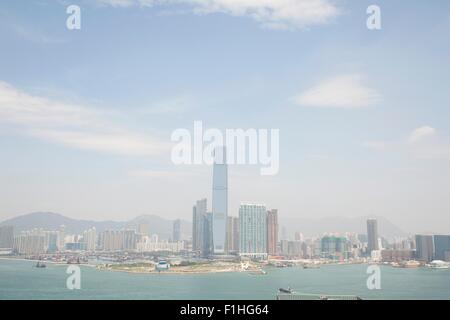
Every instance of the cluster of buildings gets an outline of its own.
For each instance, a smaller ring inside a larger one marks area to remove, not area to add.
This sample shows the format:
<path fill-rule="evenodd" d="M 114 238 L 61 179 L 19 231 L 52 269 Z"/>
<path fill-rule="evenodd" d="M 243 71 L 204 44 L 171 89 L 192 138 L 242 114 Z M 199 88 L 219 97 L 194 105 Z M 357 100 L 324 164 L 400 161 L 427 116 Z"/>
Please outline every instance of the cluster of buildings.
<path fill-rule="evenodd" d="M 222 161 L 215 161 L 213 168 L 212 211 L 208 211 L 207 199 L 198 200 L 193 207 L 192 224 L 192 251 L 203 257 L 223 257 L 229 255 L 247 256 L 253 258 L 265 258 L 270 254 L 275 254 L 278 241 L 278 219 L 276 210 L 267 210 L 266 206 L 262 204 L 241 203 L 238 217 L 228 215 L 228 170 L 226 162 L 226 150 L 223 149 L 216 153 L 223 155 Z"/>
<path fill-rule="evenodd" d="M 301 233 L 296 232 L 294 239 L 288 239 L 285 231 L 279 235 L 278 213 L 276 209 L 268 209 L 264 204 L 252 203 L 241 203 L 237 217 L 228 215 L 228 171 L 226 161 L 213 163 L 212 211 L 208 211 L 208 199 L 197 200 L 193 207 L 192 218 L 192 239 L 182 239 L 181 220 L 174 220 L 171 240 L 160 240 L 157 234 L 150 235 L 148 223 L 140 223 L 134 228 L 122 230 L 107 230 L 99 233 L 95 228 L 91 228 L 78 235 L 66 235 L 64 225 L 58 231 L 48 231 L 36 229 L 14 235 L 14 228 L 10 226 L 0 226 L 0 253 L 14 252 L 23 255 L 33 255 L 65 251 L 110 252 L 135 252 L 139 253 L 163 251 L 170 253 L 188 253 L 198 257 L 222 259 L 237 256 L 253 259 L 266 259 L 270 257 L 285 259 L 322 259 L 339 261 L 364 258 L 382 262 L 397 262 L 415 260 L 428 263 L 434 260 L 450 261 L 450 235 L 417 235 L 413 238 L 400 238 L 391 243 L 379 236 L 377 219 L 367 219 L 367 234 L 346 233 L 345 235 L 335 234 L 325 234 L 321 237 L 305 239 Z M 226 157 L 224 149 L 220 152 Z"/>
<path fill-rule="evenodd" d="M 40 228 L 22 232 L 14 236 L 14 226 L 0 226 L 0 254 L 9 254 L 13 253 L 28 256 L 61 252 L 77 252 L 81 251 L 92 252 L 102 251 L 103 252 L 155 252 L 159 251 L 174 252 L 179 252 L 185 249 L 185 241 L 176 241 L 160 240 L 157 234 L 150 235 L 138 232 L 140 226 L 134 230 L 108 230 L 98 233 L 94 227 L 84 231 L 81 235 L 66 234 L 64 225 L 58 231 L 47 231 Z"/>

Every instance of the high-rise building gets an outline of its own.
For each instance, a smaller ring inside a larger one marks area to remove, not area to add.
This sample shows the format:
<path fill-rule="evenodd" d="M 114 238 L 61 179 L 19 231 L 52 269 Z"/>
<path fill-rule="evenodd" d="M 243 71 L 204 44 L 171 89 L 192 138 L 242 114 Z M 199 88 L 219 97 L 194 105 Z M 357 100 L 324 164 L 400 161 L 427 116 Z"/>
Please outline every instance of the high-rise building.
<path fill-rule="evenodd" d="M 234 217 L 228 216 L 227 221 L 227 252 L 230 253 L 237 253 L 239 250 L 239 219 L 238 217 Z"/>
<path fill-rule="evenodd" d="M 212 205 L 213 223 L 213 250 L 214 254 L 224 254 L 225 252 L 228 208 L 228 181 L 226 157 L 226 147 L 217 147 L 214 152 L 213 181 Z"/>
<path fill-rule="evenodd" d="M 434 253 L 435 251 L 434 258 L 435 260 L 450 261 L 450 235 L 434 235 Z"/>
<path fill-rule="evenodd" d="M 212 212 L 207 212 L 205 216 L 204 215 L 203 232 L 203 240 L 202 249 L 201 251 L 203 256 L 206 257 L 212 254 L 213 252 L 213 216 Z"/>
<path fill-rule="evenodd" d="M 428 262 L 432 261 L 434 256 L 434 251 L 433 236 L 431 235 L 417 235 L 415 236 L 416 248 L 416 258 L 421 261 Z"/>
<path fill-rule="evenodd" d="M 46 236 L 45 232 L 41 229 L 34 229 L 34 230 L 23 232 L 19 235 L 14 238 L 14 251 L 20 254 L 31 255 L 38 255 L 46 252 L 48 246 L 46 242 Z"/>
<path fill-rule="evenodd" d="M 122 231 L 112 230 L 108 230 L 101 233 L 101 246 L 104 251 L 119 251 L 124 249 L 124 232 Z"/>
<path fill-rule="evenodd" d="M 294 235 L 294 240 L 297 241 L 303 241 L 304 238 L 302 233 L 297 231 L 296 231 Z"/>
<path fill-rule="evenodd" d="M 347 258 L 348 246 L 348 242 L 345 237 L 329 236 L 324 236 L 321 240 L 321 253 L 322 257 L 326 258 L 335 259 Z"/>
<path fill-rule="evenodd" d="M 14 245 L 14 227 L 12 226 L 0 226 L 0 248 L 3 248 L 12 249 Z"/>
<path fill-rule="evenodd" d="M 125 250 L 134 250 L 136 249 L 137 237 L 135 230 L 123 230 L 125 231 L 121 231 L 122 235 L 122 249 Z"/>
<path fill-rule="evenodd" d="M 181 221 L 180 219 L 176 219 L 175 221 L 174 219 L 173 226 L 172 241 L 174 242 L 181 241 Z"/>
<path fill-rule="evenodd" d="M 378 233 L 378 227 L 377 220 L 375 219 L 368 219 L 367 222 L 367 230 L 368 244 L 367 251 L 370 256 L 371 252 L 375 250 L 379 250 Z"/>
<path fill-rule="evenodd" d="M 58 247 L 59 233 L 58 231 L 47 231 L 44 233 L 46 237 L 45 243 L 46 241 L 46 248 L 47 248 L 46 252 L 49 253 L 54 253 L 58 251 Z"/>
<path fill-rule="evenodd" d="M 245 256 L 258 257 L 267 258 L 267 211 L 265 205 L 257 204 L 241 204 L 239 211 L 240 239 L 240 247 L 239 254 Z"/>
<path fill-rule="evenodd" d="M 195 206 L 193 208 L 192 234 L 192 250 L 195 251 L 202 252 L 203 250 L 205 230 L 205 224 L 207 212 L 207 199 L 202 199 L 197 201 Z"/>
<path fill-rule="evenodd" d="M 62 225 L 59 227 L 58 236 L 58 250 L 63 251 L 65 247 L 65 227 L 66 226 Z"/>
<path fill-rule="evenodd" d="M 97 238 L 96 228 L 94 227 L 83 232 L 83 241 L 85 244 L 87 252 L 88 251 L 94 251 L 96 250 Z"/>
<path fill-rule="evenodd" d="M 142 222 L 139 222 L 137 230 L 138 233 L 143 236 L 149 236 L 150 234 L 149 224 L 145 221 L 140 221 Z"/>
<path fill-rule="evenodd" d="M 267 251 L 269 255 L 277 255 L 278 233 L 278 228 L 279 230 L 278 221 L 278 213 L 276 209 L 272 209 L 267 212 Z"/>

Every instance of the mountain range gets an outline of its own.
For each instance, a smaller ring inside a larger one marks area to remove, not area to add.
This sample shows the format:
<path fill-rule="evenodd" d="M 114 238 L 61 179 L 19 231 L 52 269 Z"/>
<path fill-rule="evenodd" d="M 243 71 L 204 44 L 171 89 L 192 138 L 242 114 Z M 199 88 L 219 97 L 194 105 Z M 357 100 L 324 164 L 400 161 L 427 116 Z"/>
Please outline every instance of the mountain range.
<path fill-rule="evenodd" d="M 13 225 L 16 233 L 35 228 L 42 228 L 46 230 L 58 230 L 61 225 L 65 226 L 66 233 L 71 234 L 81 234 L 84 230 L 95 227 L 98 233 L 107 230 L 117 230 L 125 228 L 134 228 L 140 224 L 144 224 L 148 225 L 149 232 L 158 234 L 161 239 L 168 239 L 172 237 L 173 224 L 173 220 L 163 218 L 156 215 L 142 215 L 128 221 L 116 222 L 118 221 L 103 221 L 81 220 L 70 218 L 57 213 L 45 212 L 34 212 L 3 221 L 0 225 Z M 306 236 L 317 236 L 326 232 L 333 233 L 339 233 L 352 232 L 362 234 L 366 234 L 366 221 L 369 217 L 362 216 L 353 218 L 339 217 L 332 217 L 312 219 L 301 217 L 279 217 L 280 221 L 280 236 L 284 227 L 287 234 L 292 235 L 296 232 L 302 233 Z M 389 238 L 407 235 L 404 231 L 383 217 L 371 217 L 378 220 L 379 235 Z M 181 234 L 183 239 L 191 238 L 192 223 L 189 221 L 181 220 Z"/>
<path fill-rule="evenodd" d="M 16 233 L 23 231 L 30 230 L 34 228 L 42 228 L 46 230 L 59 230 L 60 226 L 64 225 L 67 234 L 80 234 L 85 230 L 95 227 L 98 233 L 107 230 L 117 230 L 125 228 L 133 228 L 140 224 L 147 224 L 150 234 L 157 233 L 160 239 L 168 239 L 172 236 L 173 224 L 173 220 L 166 219 L 155 215 L 142 215 L 128 221 L 116 222 L 118 221 L 103 221 L 81 220 L 70 218 L 57 213 L 47 212 L 35 212 L 6 220 L 0 223 L 0 225 L 13 225 Z M 181 220 L 181 233 L 184 238 L 189 238 L 191 231 L 191 223 L 187 221 Z"/>

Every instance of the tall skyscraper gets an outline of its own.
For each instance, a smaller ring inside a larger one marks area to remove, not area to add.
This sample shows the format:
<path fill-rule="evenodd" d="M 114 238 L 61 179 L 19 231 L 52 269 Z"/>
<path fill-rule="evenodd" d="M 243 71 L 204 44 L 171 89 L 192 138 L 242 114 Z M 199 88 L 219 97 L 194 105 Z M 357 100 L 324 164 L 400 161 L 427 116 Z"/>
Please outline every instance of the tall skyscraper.
<path fill-rule="evenodd" d="M 415 236 L 416 248 L 416 258 L 421 261 L 428 262 L 432 261 L 434 256 L 434 249 L 433 236 L 431 235 L 417 235 Z"/>
<path fill-rule="evenodd" d="M 207 257 L 213 253 L 213 216 L 212 212 L 207 212 L 205 216 L 204 217 L 203 230 L 203 234 L 202 255 L 205 257 Z"/>
<path fill-rule="evenodd" d="M 370 255 L 372 251 L 377 250 L 379 250 L 378 237 L 378 229 L 377 220 L 375 219 L 368 219 L 367 222 L 367 226 L 368 246 L 368 254 Z"/>
<path fill-rule="evenodd" d="M 227 253 L 235 253 L 239 251 L 239 219 L 238 217 L 234 217 L 228 216 L 227 221 L 227 239 L 226 243 L 227 249 Z"/>
<path fill-rule="evenodd" d="M 214 254 L 224 254 L 225 252 L 228 208 L 228 181 L 227 174 L 226 151 L 226 147 L 220 147 L 215 149 L 213 172 L 213 185 L 212 202 L 213 224 L 213 250 Z"/>
<path fill-rule="evenodd" d="M 267 211 L 265 206 L 260 204 L 241 204 L 239 211 L 240 239 L 240 255 L 255 257 L 267 257 Z"/>
<path fill-rule="evenodd" d="M 172 241 L 174 242 L 181 241 L 181 221 L 180 219 L 176 219 L 175 221 L 174 219 L 173 226 Z"/>
<path fill-rule="evenodd" d="M 203 252 L 204 241 L 205 231 L 205 221 L 207 213 L 207 199 L 202 199 L 197 201 L 196 205 L 192 208 L 192 250 L 195 251 Z"/>
<path fill-rule="evenodd" d="M 275 255 L 277 254 L 278 232 L 278 214 L 276 209 L 272 209 L 267 212 L 267 251 L 269 255 Z"/>
<path fill-rule="evenodd" d="M 450 235 L 435 235 L 434 238 L 434 246 L 435 250 L 434 251 L 435 253 L 434 258 L 435 260 L 450 261 Z"/>
<path fill-rule="evenodd" d="M 14 245 L 14 227 L 12 226 L 0 226 L 0 248 L 5 248 L 12 249 Z"/>

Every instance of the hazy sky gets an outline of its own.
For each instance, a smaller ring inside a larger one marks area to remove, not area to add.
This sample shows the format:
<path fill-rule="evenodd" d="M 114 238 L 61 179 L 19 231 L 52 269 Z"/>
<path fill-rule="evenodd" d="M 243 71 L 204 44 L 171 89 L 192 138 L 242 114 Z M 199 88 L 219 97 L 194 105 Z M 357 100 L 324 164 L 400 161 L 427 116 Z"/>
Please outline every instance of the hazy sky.
<path fill-rule="evenodd" d="M 309 217 L 378 215 L 386 217 L 406 231 L 450 232 L 450 1 L 246 0 L 157 0 L 37 1 L 1 1 L 0 11 L 0 220 L 35 211 L 53 211 L 75 218 L 125 220 L 141 214 L 156 214 L 169 218 L 191 218 L 193 202 L 206 196 L 211 202 L 212 168 L 206 165 L 176 166 L 170 162 L 171 134 L 178 127 L 192 130 L 195 119 L 212 128 L 280 128 L 280 173 L 275 176 L 259 176 L 259 167 L 233 166 L 229 168 L 229 214 L 237 216 L 239 201 L 263 202 L 270 208 L 278 208 L 280 215 Z M 366 28 L 366 9 L 371 3 L 381 6 L 382 30 L 372 32 Z M 66 9 L 71 3 L 81 6 L 81 30 L 68 31 Z"/>

